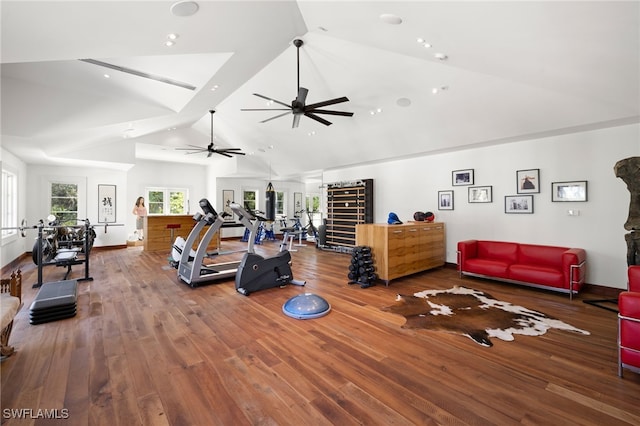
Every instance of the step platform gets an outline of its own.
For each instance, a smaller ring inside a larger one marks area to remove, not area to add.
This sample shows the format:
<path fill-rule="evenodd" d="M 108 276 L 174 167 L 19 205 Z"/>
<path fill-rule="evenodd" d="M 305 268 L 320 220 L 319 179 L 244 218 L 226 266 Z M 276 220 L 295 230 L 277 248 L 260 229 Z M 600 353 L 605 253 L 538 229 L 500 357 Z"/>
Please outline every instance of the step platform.
<path fill-rule="evenodd" d="M 35 325 L 72 317 L 76 315 L 77 309 L 77 293 L 78 287 L 77 280 L 73 279 L 47 283 L 43 284 L 37 294 L 30 307 L 30 324 Z"/>

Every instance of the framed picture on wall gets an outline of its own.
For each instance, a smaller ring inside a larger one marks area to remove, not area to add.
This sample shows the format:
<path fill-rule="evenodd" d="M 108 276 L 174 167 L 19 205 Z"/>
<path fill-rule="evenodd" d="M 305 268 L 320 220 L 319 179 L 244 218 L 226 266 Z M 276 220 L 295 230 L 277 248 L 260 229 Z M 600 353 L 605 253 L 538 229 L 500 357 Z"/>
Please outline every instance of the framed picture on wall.
<path fill-rule="evenodd" d="M 552 182 L 552 202 L 587 202 L 587 181 L 571 181 L 569 182 Z"/>
<path fill-rule="evenodd" d="M 517 176 L 517 194 L 536 193 L 540 193 L 540 173 L 539 169 L 530 169 L 528 170 L 519 170 L 516 172 Z"/>
<path fill-rule="evenodd" d="M 534 210 L 533 209 L 533 195 L 514 195 L 510 196 L 505 196 L 505 213 L 512 214 L 532 214 Z"/>
<path fill-rule="evenodd" d="M 457 170 L 452 172 L 452 186 L 474 185 L 474 169 L 468 169 L 464 170 Z"/>
<path fill-rule="evenodd" d="M 223 208 L 223 212 L 230 214 L 223 219 L 226 221 L 234 221 L 233 211 L 230 207 L 230 205 L 234 200 L 234 190 L 223 190 L 222 192 Z"/>
<path fill-rule="evenodd" d="M 98 184 L 98 223 L 116 223 L 116 185 L 106 185 Z"/>
<path fill-rule="evenodd" d="M 446 190 L 444 191 L 438 191 L 438 210 L 454 210 L 454 190 Z"/>
<path fill-rule="evenodd" d="M 468 187 L 468 203 L 492 203 L 492 186 L 479 186 L 475 187 Z"/>

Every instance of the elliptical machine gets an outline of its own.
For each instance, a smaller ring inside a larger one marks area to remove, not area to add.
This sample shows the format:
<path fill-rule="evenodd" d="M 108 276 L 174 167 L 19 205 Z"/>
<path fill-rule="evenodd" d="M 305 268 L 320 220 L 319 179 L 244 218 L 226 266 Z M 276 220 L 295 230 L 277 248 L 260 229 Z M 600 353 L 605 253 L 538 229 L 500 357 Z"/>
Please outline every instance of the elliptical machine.
<path fill-rule="evenodd" d="M 284 250 L 272 257 L 266 258 L 251 251 L 246 253 L 242 259 L 236 273 L 235 280 L 235 287 L 238 292 L 246 296 L 253 292 L 266 289 L 283 286 L 289 284 L 304 286 L 307 282 L 294 279 L 291 268 L 291 255 L 289 251 Z M 255 222 L 261 219 L 255 216 L 238 204 L 231 202 L 230 207 L 239 217 L 242 222 L 243 219 Z"/>

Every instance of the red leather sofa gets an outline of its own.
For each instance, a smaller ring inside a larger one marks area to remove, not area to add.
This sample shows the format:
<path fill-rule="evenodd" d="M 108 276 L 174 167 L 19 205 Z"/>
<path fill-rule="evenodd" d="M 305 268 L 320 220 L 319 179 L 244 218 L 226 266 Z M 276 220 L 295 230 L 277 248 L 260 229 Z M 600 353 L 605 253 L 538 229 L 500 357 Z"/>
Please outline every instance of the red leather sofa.
<path fill-rule="evenodd" d="M 458 269 L 461 275 L 469 275 L 495 279 L 503 281 L 569 293 L 571 298 L 574 293 L 579 292 L 584 282 L 586 267 L 586 253 L 584 249 L 497 241 L 475 240 L 458 241 Z"/>
<path fill-rule="evenodd" d="M 618 301 L 619 312 L 618 317 L 618 354 L 619 364 L 618 373 L 621 378 L 623 375 L 623 368 L 630 369 L 640 374 L 640 265 L 636 265 L 628 267 L 628 290 L 619 294 Z"/>

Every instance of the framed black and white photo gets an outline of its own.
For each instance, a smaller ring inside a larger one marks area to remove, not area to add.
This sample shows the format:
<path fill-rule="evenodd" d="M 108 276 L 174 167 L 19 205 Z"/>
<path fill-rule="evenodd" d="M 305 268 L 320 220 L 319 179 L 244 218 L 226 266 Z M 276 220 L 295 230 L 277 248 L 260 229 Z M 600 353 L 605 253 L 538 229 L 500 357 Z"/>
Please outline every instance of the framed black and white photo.
<path fill-rule="evenodd" d="M 447 190 L 445 191 L 438 191 L 438 210 L 454 210 L 454 190 Z"/>
<path fill-rule="evenodd" d="M 514 195 L 510 196 L 505 196 L 505 213 L 512 214 L 531 214 L 534 212 L 533 205 L 533 195 Z"/>
<path fill-rule="evenodd" d="M 552 182 L 552 202 L 587 202 L 587 181 L 570 181 L 568 182 Z"/>
<path fill-rule="evenodd" d="M 539 169 L 531 169 L 527 170 L 519 170 L 516 172 L 517 176 L 517 194 L 540 193 L 540 173 Z"/>
<path fill-rule="evenodd" d="M 226 221 L 234 221 L 234 216 L 233 211 L 230 206 L 231 203 L 234 202 L 234 190 L 223 190 L 222 193 L 223 207 L 223 211 L 229 214 L 223 219 Z"/>
<path fill-rule="evenodd" d="M 116 185 L 105 185 L 99 184 L 98 187 L 98 223 L 116 223 Z"/>
<path fill-rule="evenodd" d="M 457 170 L 452 172 L 452 185 L 455 186 L 474 185 L 474 169 L 467 169 L 465 170 Z"/>
<path fill-rule="evenodd" d="M 475 187 L 468 187 L 468 203 L 492 203 L 492 186 L 479 186 Z"/>

